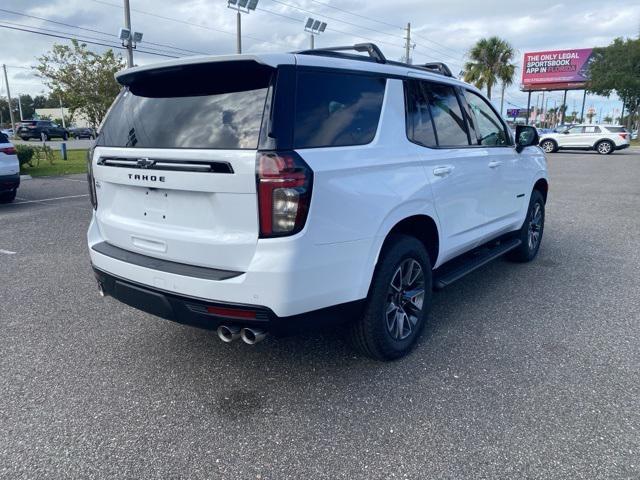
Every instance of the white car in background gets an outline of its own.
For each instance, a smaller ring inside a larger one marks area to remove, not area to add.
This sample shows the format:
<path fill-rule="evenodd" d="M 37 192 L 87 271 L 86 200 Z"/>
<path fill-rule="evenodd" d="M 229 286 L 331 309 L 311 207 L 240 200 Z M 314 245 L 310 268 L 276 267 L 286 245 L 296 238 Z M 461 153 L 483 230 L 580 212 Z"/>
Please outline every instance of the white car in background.
<path fill-rule="evenodd" d="M 19 163 L 16 150 L 14 146 L 9 140 L 5 134 L 0 132 L 0 203 L 5 203 L 13 201 L 16 195 L 17 189 L 20 183 L 20 173 Z"/>
<path fill-rule="evenodd" d="M 563 149 L 588 150 L 594 150 L 601 154 L 609 154 L 616 150 L 624 149 L 630 147 L 630 134 L 623 126 L 601 125 L 585 124 L 583 125 L 576 125 L 558 133 L 547 133 L 540 135 L 540 147 L 547 153 L 551 153 Z"/>

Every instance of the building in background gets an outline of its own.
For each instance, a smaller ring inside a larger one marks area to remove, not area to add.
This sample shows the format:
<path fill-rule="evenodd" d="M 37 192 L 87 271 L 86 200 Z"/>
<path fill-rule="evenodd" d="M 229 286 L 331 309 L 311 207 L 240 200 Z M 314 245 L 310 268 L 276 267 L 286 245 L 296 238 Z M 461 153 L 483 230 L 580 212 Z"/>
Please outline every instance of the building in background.
<path fill-rule="evenodd" d="M 65 117 L 65 121 L 70 120 L 70 124 L 65 125 L 68 128 L 72 127 L 83 128 L 88 128 L 90 125 L 86 117 L 79 111 L 74 112 L 73 116 L 70 115 L 70 109 L 64 108 L 40 108 L 35 110 L 34 119 L 40 119 L 44 118 L 52 120 L 61 119 L 61 109 Z"/>

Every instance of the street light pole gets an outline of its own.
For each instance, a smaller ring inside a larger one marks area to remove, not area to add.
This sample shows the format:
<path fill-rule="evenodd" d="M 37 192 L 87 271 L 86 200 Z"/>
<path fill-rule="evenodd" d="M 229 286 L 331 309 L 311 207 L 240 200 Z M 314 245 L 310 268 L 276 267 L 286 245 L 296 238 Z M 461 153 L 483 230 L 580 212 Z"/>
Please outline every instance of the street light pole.
<path fill-rule="evenodd" d="M 411 25 L 412 24 L 408 23 L 407 24 L 406 30 L 407 34 L 405 38 L 406 39 L 405 50 L 405 61 L 407 64 L 411 64 L 410 54 L 411 46 Z"/>
<path fill-rule="evenodd" d="M 306 21 L 304 28 L 304 31 L 310 33 L 310 48 L 312 51 L 315 47 L 315 36 L 319 34 L 324 32 L 327 26 L 326 22 L 323 22 L 319 20 L 309 17 Z"/>
<path fill-rule="evenodd" d="M 127 52 L 127 64 L 128 68 L 134 67 L 132 38 L 130 34 L 129 37 L 126 41 L 125 45 Z M 124 0 L 124 14 L 125 28 L 131 32 L 131 26 L 130 7 L 129 0 Z"/>

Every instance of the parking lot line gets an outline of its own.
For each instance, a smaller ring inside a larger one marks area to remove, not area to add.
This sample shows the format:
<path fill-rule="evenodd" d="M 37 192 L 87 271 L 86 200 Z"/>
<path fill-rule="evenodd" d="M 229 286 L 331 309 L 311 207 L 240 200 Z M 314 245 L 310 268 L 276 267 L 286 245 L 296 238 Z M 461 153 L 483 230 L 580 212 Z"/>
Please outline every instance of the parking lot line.
<path fill-rule="evenodd" d="M 77 198 L 86 197 L 90 194 L 81 194 L 79 195 L 74 195 L 58 197 L 44 199 L 34 200 L 27 200 L 13 203 L 16 205 L 20 204 L 37 203 L 66 199 Z"/>
<path fill-rule="evenodd" d="M 0 254 L 13 255 L 17 253 L 12 251 L 1 249 L 0 250 Z"/>

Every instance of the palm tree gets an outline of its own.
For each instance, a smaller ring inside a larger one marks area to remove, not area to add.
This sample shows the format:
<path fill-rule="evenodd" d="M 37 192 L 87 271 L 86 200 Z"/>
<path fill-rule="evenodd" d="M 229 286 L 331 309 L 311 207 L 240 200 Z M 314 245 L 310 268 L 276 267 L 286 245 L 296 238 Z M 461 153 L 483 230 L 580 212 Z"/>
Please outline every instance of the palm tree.
<path fill-rule="evenodd" d="M 515 51 L 511 45 L 507 41 L 495 36 L 488 38 L 482 38 L 472 47 L 468 53 L 469 61 L 465 63 L 464 80 L 468 82 L 472 83 L 481 89 L 486 86 L 488 99 L 491 99 L 492 87 L 500 80 L 503 85 L 503 92 L 505 87 L 513 82 L 515 71 L 515 65 L 511 63 L 515 55 Z"/>

